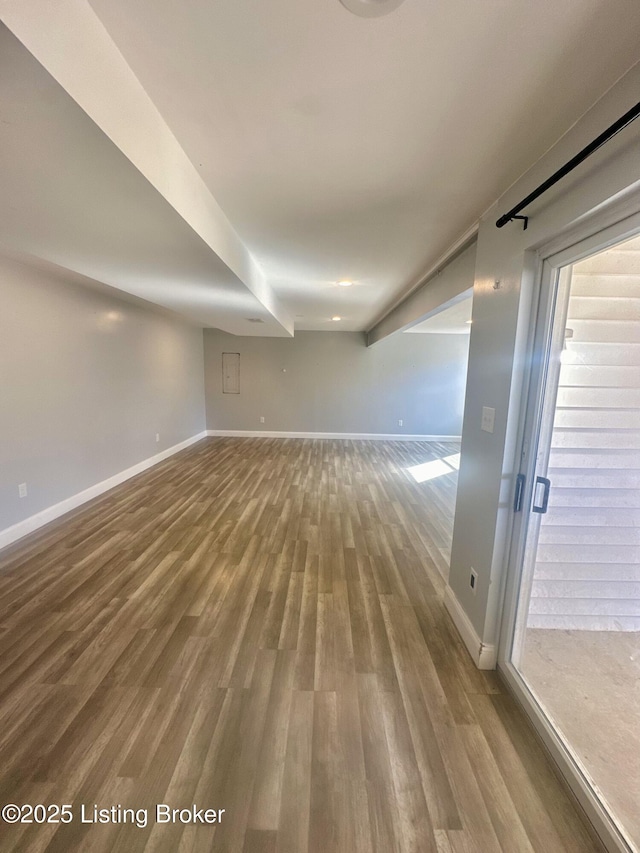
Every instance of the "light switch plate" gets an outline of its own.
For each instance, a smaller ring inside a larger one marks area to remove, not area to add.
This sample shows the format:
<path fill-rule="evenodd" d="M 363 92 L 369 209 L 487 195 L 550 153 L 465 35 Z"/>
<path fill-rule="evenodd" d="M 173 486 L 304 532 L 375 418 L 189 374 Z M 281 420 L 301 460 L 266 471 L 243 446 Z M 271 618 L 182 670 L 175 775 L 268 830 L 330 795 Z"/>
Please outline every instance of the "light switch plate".
<path fill-rule="evenodd" d="M 495 409 L 490 407 L 485 406 L 482 410 L 482 414 L 481 429 L 486 432 L 493 433 L 494 429 L 495 415 Z"/>

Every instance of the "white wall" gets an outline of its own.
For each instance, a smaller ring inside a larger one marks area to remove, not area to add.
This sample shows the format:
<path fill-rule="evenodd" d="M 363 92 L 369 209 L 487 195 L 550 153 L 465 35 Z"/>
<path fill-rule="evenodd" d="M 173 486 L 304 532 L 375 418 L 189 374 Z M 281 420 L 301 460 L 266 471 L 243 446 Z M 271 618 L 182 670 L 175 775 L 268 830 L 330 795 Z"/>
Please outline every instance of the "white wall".
<path fill-rule="evenodd" d="M 374 434 L 460 435 L 469 340 L 467 335 L 429 334 L 395 335 L 368 349 L 364 334 L 349 332 L 298 332 L 294 339 L 237 337 L 215 330 L 206 330 L 204 337 L 207 428 L 211 430 L 250 430 Z M 222 394 L 222 352 L 240 352 L 240 395 Z"/>
<path fill-rule="evenodd" d="M 640 184 L 640 120 L 624 131 L 525 211 L 531 216 L 526 232 L 517 221 L 497 230 L 494 221 L 636 103 L 640 89 L 640 66 L 635 66 L 568 134 L 494 205 L 481 222 L 477 246 L 473 311 L 461 462 L 447 605 L 463 629 L 476 660 L 480 653 L 471 633 L 486 647 L 485 663 L 491 659 L 498 637 L 505 564 L 517 454 L 516 440 L 529 321 L 528 306 L 535 287 L 538 248 L 557 237 L 571 243 L 571 234 L 587 229 L 589 216 L 604 216 L 603 209 Z M 481 411 L 485 405 L 496 409 L 495 431 L 491 435 L 480 430 Z M 471 565 L 478 571 L 478 587 L 475 597 L 468 584 Z"/>
<path fill-rule="evenodd" d="M 0 532 L 134 465 L 204 431 L 202 331 L 157 310 L 70 281 L 61 274 L 46 272 L 0 257 Z M 19 499 L 18 484 L 27 483 L 28 497 Z"/>

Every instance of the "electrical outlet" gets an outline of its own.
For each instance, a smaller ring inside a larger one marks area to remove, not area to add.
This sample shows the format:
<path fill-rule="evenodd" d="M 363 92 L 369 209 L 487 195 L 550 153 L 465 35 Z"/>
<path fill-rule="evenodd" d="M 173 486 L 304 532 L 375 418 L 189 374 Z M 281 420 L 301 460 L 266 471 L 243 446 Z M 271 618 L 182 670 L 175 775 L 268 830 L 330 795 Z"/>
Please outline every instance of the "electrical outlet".
<path fill-rule="evenodd" d="M 156 433 L 155 439 L 157 444 L 160 440 L 160 434 L 158 433 Z"/>
<path fill-rule="evenodd" d="M 399 419 L 398 422 L 398 426 L 402 427 L 403 425 L 403 419 Z"/>
<path fill-rule="evenodd" d="M 477 589 L 478 577 L 477 573 L 473 567 L 471 567 L 470 574 L 470 587 L 474 596 L 476 595 Z"/>
<path fill-rule="evenodd" d="M 260 423 L 264 424 L 265 422 L 265 418 L 264 416 L 260 416 L 259 421 Z"/>
<path fill-rule="evenodd" d="M 25 483 L 21 483 L 23 484 L 19 484 L 18 489 L 20 498 L 25 498 L 27 495 L 27 484 Z"/>

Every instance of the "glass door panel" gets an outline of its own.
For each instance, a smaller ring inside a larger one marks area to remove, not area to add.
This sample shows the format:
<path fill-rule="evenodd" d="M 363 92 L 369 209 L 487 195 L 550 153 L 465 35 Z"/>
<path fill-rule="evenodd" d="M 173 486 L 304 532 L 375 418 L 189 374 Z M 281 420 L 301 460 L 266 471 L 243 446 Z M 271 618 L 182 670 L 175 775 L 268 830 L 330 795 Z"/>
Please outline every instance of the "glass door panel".
<path fill-rule="evenodd" d="M 530 440 L 537 454 L 534 487 L 528 518 L 511 661 L 627 840 L 630 849 L 640 850 L 640 237 L 635 237 L 559 270 L 554 291 L 554 307 L 543 372 L 545 377 Z"/>

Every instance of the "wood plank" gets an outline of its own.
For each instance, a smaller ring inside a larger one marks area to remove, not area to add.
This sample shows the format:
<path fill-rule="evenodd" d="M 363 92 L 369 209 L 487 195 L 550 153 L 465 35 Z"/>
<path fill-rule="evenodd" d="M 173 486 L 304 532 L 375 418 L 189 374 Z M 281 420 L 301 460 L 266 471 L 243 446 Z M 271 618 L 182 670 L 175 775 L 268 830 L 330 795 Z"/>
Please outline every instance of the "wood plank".
<path fill-rule="evenodd" d="M 293 850 L 299 853 L 307 853 L 309 844 L 309 833 L 311 789 L 312 743 L 313 734 L 314 694 L 310 691 L 294 691 L 292 695 L 285 756 L 282 774 L 282 790 L 278 820 L 276 847 L 277 853 L 288 853 Z"/>
<path fill-rule="evenodd" d="M 459 452 L 455 442 L 388 442 L 207 438 L 0 554 L 0 790 L 5 802 L 67 802 L 155 809 L 156 802 L 227 810 L 219 826 L 179 824 L 3 826 L 2 851 L 25 853 L 188 853 L 487 853 L 540 850 L 594 852 L 596 848 L 514 707 L 502 707 L 496 676 L 475 670 L 441 603 L 455 500 L 456 472 L 418 485 L 406 468 Z M 619 580 L 633 580 L 624 564 L 617 563 Z"/>

